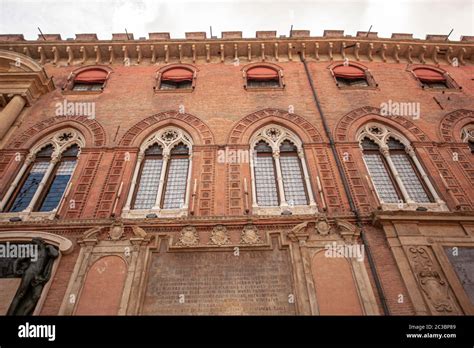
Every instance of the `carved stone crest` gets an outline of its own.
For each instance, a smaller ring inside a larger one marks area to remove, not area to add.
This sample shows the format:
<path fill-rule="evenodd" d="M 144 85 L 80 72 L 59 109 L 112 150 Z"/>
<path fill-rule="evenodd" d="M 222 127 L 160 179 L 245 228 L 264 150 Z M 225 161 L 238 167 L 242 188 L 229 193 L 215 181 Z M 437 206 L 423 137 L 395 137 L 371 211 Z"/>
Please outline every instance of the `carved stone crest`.
<path fill-rule="evenodd" d="M 221 225 L 217 225 L 219 226 L 214 227 L 213 231 L 212 231 L 210 239 L 209 244 L 222 246 L 221 245 L 229 244 L 230 240 L 225 227 Z"/>
<path fill-rule="evenodd" d="M 112 224 L 109 230 L 108 235 L 109 239 L 113 240 L 114 241 L 120 240 L 122 237 L 124 232 L 124 228 L 122 223 L 120 222 L 116 222 Z"/>
<path fill-rule="evenodd" d="M 256 227 L 252 225 L 248 225 L 246 226 L 245 226 L 241 234 L 240 244 L 256 244 L 261 243 L 261 240 Z"/>
<path fill-rule="evenodd" d="M 329 222 L 327 218 L 323 216 L 319 216 L 317 220 L 315 226 L 316 233 L 324 236 L 329 234 L 331 229 Z"/>
<path fill-rule="evenodd" d="M 187 226 L 182 229 L 179 239 L 176 245 L 181 246 L 194 246 L 198 244 L 199 242 L 199 237 L 197 232 L 195 228 L 191 226 Z"/>

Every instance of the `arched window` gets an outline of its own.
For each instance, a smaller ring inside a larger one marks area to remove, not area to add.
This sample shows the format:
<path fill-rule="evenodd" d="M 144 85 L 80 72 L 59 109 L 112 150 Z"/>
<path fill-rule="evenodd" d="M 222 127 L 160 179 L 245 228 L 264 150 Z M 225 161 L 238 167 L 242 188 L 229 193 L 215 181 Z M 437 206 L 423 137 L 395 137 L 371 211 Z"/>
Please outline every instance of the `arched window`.
<path fill-rule="evenodd" d="M 124 216 L 129 217 L 142 217 L 149 214 L 164 215 L 185 215 L 189 204 L 188 198 L 191 163 L 192 143 L 191 137 L 181 129 L 168 127 L 157 132 L 147 139 L 142 146 L 138 155 L 137 165 L 127 201 L 123 210 Z"/>
<path fill-rule="evenodd" d="M 358 137 L 368 172 L 382 207 L 399 209 L 422 206 L 435 208 L 433 204 L 437 205 L 444 210 L 445 205 L 436 192 L 408 141 L 399 133 L 380 124 L 367 124 L 359 133 Z"/>
<path fill-rule="evenodd" d="M 251 144 L 252 152 L 251 164 L 252 174 L 253 204 L 254 212 L 258 214 L 279 214 L 285 211 L 300 213 L 312 213 L 316 211 L 316 205 L 314 200 L 300 139 L 291 131 L 276 125 L 269 125 L 258 131 L 252 138 Z"/>
<path fill-rule="evenodd" d="M 448 88 L 447 82 L 444 74 L 434 70 L 426 68 L 418 68 L 412 71 L 418 79 L 422 84 L 424 88 L 430 88 L 439 89 Z"/>
<path fill-rule="evenodd" d="M 192 90 L 195 86 L 195 72 L 191 68 L 185 67 L 177 66 L 165 70 L 162 72 L 158 73 L 158 90 Z"/>
<path fill-rule="evenodd" d="M 462 141 L 468 143 L 469 147 L 470 147 L 471 153 L 474 153 L 474 124 L 472 124 L 465 126 L 462 130 L 461 137 Z"/>
<path fill-rule="evenodd" d="M 74 83 L 73 88 L 74 91 L 101 91 L 107 78 L 108 73 L 106 71 L 99 69 L 91 69 L 82 72 L 77 75 L 74 79 Z"/>
<path fill-rule="evenodd" d="M 250 89 L 255 88 L 279 88 L 283 87 L 282 72 L 272 67 L 268 66 L 256 66 L 244 71 L 245 83 L 245 87 Z"/>
<path fill-rule="evenodd" d="M 376 86 L 371 76 L 368 71 L 361 68 L 357 66 L 351 65 L 345 65 L 341 64 L 331 69 L 332 73 L 336 81 L 337 86 L 341 88 L 354 87 L 363 87 Z"/>
<path fill-rule="evenodd" d="M 95 66 L 90 66 L 86 67 L 82 67 L 73 71 L 69 76 L 66 83 L 62 88 L 65 93 L 84 92 L 100 93 L 105 87 L 110 74 L 112 71 L 109 67 Z"/>
<path fill-rule="evenodd" d="M 58 209 L 62 199 L 66 191 L 75 168 L 80 149 L 84 144 L 83 136 L 73 129 L 65 129 L 56 133 L 44 140 L 32 150 L 26 159 L 19 173 L 7 192 L 1 203 L 2 212 L 11 213 L 16 216 L 28 218 L 31 214 L 40 213 L 53 216 Z"/>

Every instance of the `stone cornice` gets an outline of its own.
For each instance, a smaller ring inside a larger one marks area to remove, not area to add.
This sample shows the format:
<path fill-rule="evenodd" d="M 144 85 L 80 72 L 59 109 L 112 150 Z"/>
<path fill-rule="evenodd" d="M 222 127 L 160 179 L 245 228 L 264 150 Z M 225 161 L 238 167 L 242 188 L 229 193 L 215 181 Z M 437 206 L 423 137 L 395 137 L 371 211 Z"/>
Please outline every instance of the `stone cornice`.
<path fill-rule="evenodd" d="M 426 39 L 414 39 L 411 34 L 393 34 L 391 38 L 378 38 L 375 32 L 367 35 L 361 31 L 356 36 L 344 35 L 343 31 L 325 31 L 324 37 L 311 37 L 308 30 L 296 30 L 291 37 L 277 37 L 275 31 L 257 32 L 256 38 L 242 38 L 241 32 L 224 32 L 221 39 L 213 38 L 207 39 L 204 33 L 186 33 L 186 39 L 170 39 L 168 33 L 151 33 L 148 39 L 142 38 L 134 41 L 133 35 L 114 34 L 112 40 L 98 40 L 96 34 L 77 34 L 75 40 L 61 40 L 59 35 L 45 34 L 46 40 L 27 41 L 20 35 L 0 35 L 0 49 L 9 50 L 24 54 L 36 60 L 42 65 L 49 64 L 64 66 L 70 65 L 75 66 L 94 64 L 114 64 L 147 65 L 154 64 L 206 62 L 213 63 L 232 63 L 237 57 L 240 63 L 269 61 L 274 62 L 299 61 L 299 51 L 308 61 L 340 61 L 346 59 L 363 62 L 371 61 L 393 63 L 450 65 L 455 57 L 460 65 L 474 65 L 474 37 L 464 35 L 460 41 L 448 41 L 446 35 L 427 35 Z"/>

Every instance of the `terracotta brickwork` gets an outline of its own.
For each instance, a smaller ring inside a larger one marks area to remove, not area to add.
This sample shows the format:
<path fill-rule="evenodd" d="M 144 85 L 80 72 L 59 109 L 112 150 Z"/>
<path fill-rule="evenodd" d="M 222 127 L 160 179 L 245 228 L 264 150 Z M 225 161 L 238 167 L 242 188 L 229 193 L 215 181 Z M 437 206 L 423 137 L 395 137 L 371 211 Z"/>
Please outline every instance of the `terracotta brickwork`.
<path fill-rule="evenodd" d="M 327 32 L 323 38 L 311 38 L 308 31 L 298 31 L 294 38 L 277 38 L 274 32 L 259 32 L 256 39 L 241 39 L 239 32 L 228 32 L 223 41 L 212 41 L 199 33 L 187 33 L 186 40 L 171 40 L 168 35 L 150 35 L 149 41 L 129 40 L 114 35 L 114 43 L 79 37 L 74 41 L 37 42 L 0 36 L 0 60 L 9 62 L 14 54 L 28 62 L 39 81 L 22 91 L 2 94 L 2 109 L 16 93 L 28 101 L 0 141 L 0 199 L 9 195 L 31 149 L 45 137 L 68 127 L 80 133 L 84 140 L 75 170 L 58 210 L 51 217 L 39 217 L 33 213 L 17 222 L 0 211 L 0 236 L 19 231 L 56 233 L 72 241 L 74 251 L 61 257 L 37 315 L 95 313 L 97 285 L 114 287 L 103 293 L 113 295 L 103 314 L 141 314 L 151 264 L 147 253 L 180 252 L 187 246 L 195 252 L 237 247 L 266 250 L 290 250 L 292 285 L 298 301 L 294 308 L 297 314 L 383 314 L 385 302 L 389 315 L 440 314 L 474 314 L 474 310 L 441 248 L 448 246 L 474 247 L 474 158 L 467 142 L 462 139 L 462 130 L 474 123 L 474 43 L 467 41 L 441 43 L 421 40 L 380 39 L 376 36 L 344 38 L 339 32 Z M 256 131 L 270 124 L 290 131 L 300 138 L 311 191 L 317 208 L 317 213 L 267 216 L 256 212 L 250 161 L 219 161 L 222 151 L 251 154 L 250 142 Z M 124 215 L 144 141 L 166 126 L 180 128 L 192 138 L 191 170 L 187 183 L 188 202 L 183 215 L 133 218 Z M 384 211 L 368 172 L 357 137 L 361 127 L 375 122 L 403 135 L 409 141 L 441 202 L 438 210 Z M 364 88 L 340 88 L 331 69 L 346 59 L 369 72 L 374 84 Z M 423 88 L 411 71 L 418 64 L 444 70 L 458 87 L 442 90 Z M 364 262 L 325 259 L 319 253 L 329 242 L 344 245 L 362 244 L 361 231 L 367 242 Z M 192 89 L 161 90 L 156 88 L 168 65 L 193 71 Z M 82 92 L 71 89 L 74 77 L 88 68 L 106 69 L 107 77 L 103 90 Z M 246 84 L 248 67 L 277 68 L 281 86 L 277 88 L 249 88 Z M 389 103 L 419 103 L 420 117 L 383 115 L 382 104 Z M 94 106 L 94 114 L 58 115 L 58 108 L 65 103 L 88 103 Z M 102 257 L 110 257 L 110 283 L 92 284 Z M 433 288 L 422 285 L 423 266 L 437 268 Z M 435 45 L 451 47 L 450 55 L 443 57 L 434 55 Z M 418 263 L 417 254 L 430 253 L 431 264 Z M 449 299 L 432 299 L 439 287 L 447 292 Z M 0 75 L 15 72 L 0 66 Z M 301 58 L 305 58 L 313 91 Z M 352 198 L 360 220 L 351 209 Z M 346 51 L 340 48 L 354 43 L 354 47 Z M 370 248 L 372 264 L 366 259 Z M 46 78 L 36 67 L 43 67 Z M 337 297 L 348 297 L 338 303 Z M 451 64 L 454 57 L 460 64 Z"/>

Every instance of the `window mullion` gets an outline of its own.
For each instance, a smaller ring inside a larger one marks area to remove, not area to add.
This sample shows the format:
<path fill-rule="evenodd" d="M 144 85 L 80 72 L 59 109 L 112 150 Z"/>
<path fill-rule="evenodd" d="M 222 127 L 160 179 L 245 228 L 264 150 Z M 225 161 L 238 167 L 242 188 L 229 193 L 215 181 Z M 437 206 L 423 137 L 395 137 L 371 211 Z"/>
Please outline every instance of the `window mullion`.
<path fill-rule="evenodd" d="M 303 172 L 305 182 L 306 186 L 306 189 L 309 199 L 310 206 L 316 205 L 312 190 L 311 185 L 310 179 L 305 160 L 303 151 L 302 149 L 298 151 L 298 155 L 299 159 Z"/>
<path fill-rule="evenodd" d="M 57 156 L 53 156 L 49 163 L 48 167 L 40 183 L 39 184 L 37 189 L 28 206 L 27 207 L 24 211 L 28 213 L 32 211 L 43 191 L 45 186 L 49 179 L 54 169 L 59 162 L 60 160 L 60 155 L 55 155 Z"/>
<path fill-rule="evenodd" d="M 160 174 L 160 178 L 158 190 L 156 199 L 155 204 L 152 209 L 155 210 L 159 211 L 162 199 L 162 194 L 164 190 L 165 179 L 166 177 L 168 165 L 170 158 L 169 152 L 165 150 L 163 153 L 163 160 L 162 169 Z"/>
<path fill-rule="evenodd" d="M 277 179 L 278 188 L 280 200 L 280 206 L 283 207 L 289 206 L 288 205 L 286 201 L 284 190 L 282 174 L 281 170 L 280 159 L 280 152 L 278 151 L 274 151 L 273 153 L 273 157 L 276 169 Z"/>
<path fill-rule="evenodd" d="M 380 150 L 386 161 L 390 169 L 401 192 L 406 203 L 415 203 L 410 197 L 405 187 L 395 166 L 390 156 L 389 149 L 386 147 L 382 148 L 381 146 Z"/>

